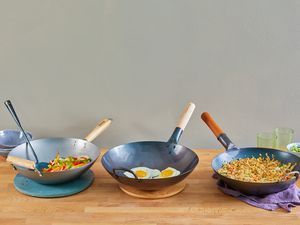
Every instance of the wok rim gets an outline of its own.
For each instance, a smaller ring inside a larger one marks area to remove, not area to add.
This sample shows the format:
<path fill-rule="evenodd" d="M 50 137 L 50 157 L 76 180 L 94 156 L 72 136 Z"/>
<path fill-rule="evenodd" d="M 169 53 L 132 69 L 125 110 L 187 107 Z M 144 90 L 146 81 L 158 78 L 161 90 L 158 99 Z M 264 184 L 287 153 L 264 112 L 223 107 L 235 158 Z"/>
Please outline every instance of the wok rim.
<path fill-rule="evenodd" d="M 134 141 L 136 142 L 131 142 L 119 145 L 109 149 L 105 153 L 102 157 L 101 160 L 102 165 L 105 169 L 105 170 L 109 172 L 109 174 L 113 174 L 113 172 L 112 172 L 106 168 L 105 164 L 103 163 L 104 161 L 105 156 L 112 150 L 129 144 L 139 144 L 152 142 L 153 143 L 159 144 L 164 143 L 162 144 L 166 144 L 169 142 L 157 141 Z M 196 161 L 194 167 L 187 171 L 183 173 L 181 173 L 177 176 L 165 178 L 160 178 L 163 180 L 167 180 L 171 179 L 175 177 L 179 177 L 185 175 L 189 175 L 189 173 L 193 172 L 193 171 L 196 167 L 198 164 L 200 160 L 197 154 L 191 149 L 185 146 L 179 144 L 171 143 L 169 144 L 174 144 L 174 145 L 186 148 L 189 152 L 190 151 L 193 155 L 194 153 Z M 138 180 L 142 182 L 144 181 L 161 180 L 159 179 L 140 179 L 130 178 L 126 176 L 120 176 L 123 178 L 127 178 L 133 180 Z M 129 170 L 131 170 L 130 168 Z"/>
<path fill-rule="evenodd" d="M 57 139 L 64 140 L 62 139 L 68 140 L 66 139 L 73 140 L 78 140 L 86 142 L 93 145 L 94 146 L 98 149 L 100 149 L 99 147 L 91 142 L 87 141 L 88 140 L 78 138 L 62 137 L 51 137 L 47 138 L 42 138 L 31 140 L 30 139 L 30 143 L 38 141 L 42 141 L 49 140 Z M 27 144 L 27 142 L 23 143 L 17 146 L 10 151 L 10 153 L 14 151 L 15 149 L 19 147 Z M 100 152 L 99 150 L 99 154 L 100 156 Z"/>
<path fill-rule="evenodd" d="M 244 184 L 259 185 L 270 185 L 285 184 L 289 181 L 291 181 L 294 179 L 294 180 L 291 184 L 291 185 L 295 183 L 298 179 L 298 178 L 293 178 L 289 180 L 285 181 L 275 182 L 268 182 L 264 183 L 254 182 L 248 182 L 234 179 L 224 176 L 217 172 L 217 171 L 213 166 L 213 162 L 219 157 L 223 154 L 227 154 L 231 152 L 239 151 L 243 151 L 245 149 L 252 149 L 254 148 L 258 150 L 260 149 L 265 150 L 269 150 L 286 153 L 289 155 L 292 155 L 299 158 L 300 160 L 300 157 L 296 156 L 295 155 L 291 153 L 286 151 L 282 151 L 277 149 L 267 148 L 249 147 L 244 147 L 246 148 L 234 149 L 229 149 L 229 151 L 227 150 L 224 152 L 220 153 L 212 159 L 211 166 L 214 172 L 220 177 L 226 179 L 228 179 L 234 182 L 239 182 Z M 298 170 L 294 170 L 292 171 L 296 171 Z M 229 161 L 230 162 L 234 160 Z"/>

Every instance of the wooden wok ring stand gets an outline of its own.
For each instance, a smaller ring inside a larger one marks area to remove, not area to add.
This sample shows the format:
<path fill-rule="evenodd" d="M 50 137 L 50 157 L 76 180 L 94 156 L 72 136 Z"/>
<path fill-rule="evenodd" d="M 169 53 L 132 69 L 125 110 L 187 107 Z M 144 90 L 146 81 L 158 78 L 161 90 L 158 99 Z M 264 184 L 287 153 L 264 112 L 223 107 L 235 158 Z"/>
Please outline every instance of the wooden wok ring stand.
<path fill-rule="evenodd" d="M 187 185 L 186 184 L 184 181 L 177 184 L 158 190 L 148 191 L 150 190 L 142 190 L 135 188 L 131 186 L 125 185 L 120 183 L 119 186 L 120 189 L 125 193 L 133 197 L 144 199 L 158 199 L 167 198 L 175 195 L 183 191 Z"/>

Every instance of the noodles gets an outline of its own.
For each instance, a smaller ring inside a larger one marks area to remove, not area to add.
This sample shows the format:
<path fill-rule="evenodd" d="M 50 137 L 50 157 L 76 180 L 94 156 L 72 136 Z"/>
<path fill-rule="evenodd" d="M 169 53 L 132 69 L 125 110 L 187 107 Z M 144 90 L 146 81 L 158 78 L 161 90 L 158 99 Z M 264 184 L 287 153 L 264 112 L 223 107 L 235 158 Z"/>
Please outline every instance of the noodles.
<path fill-rule="evenodd" d="M 271 159 L 267 153 L 265 159 L 261 155 L 257 158 L 251 157 L 253 158 L 244 158 L 238 159 L 222 165 L 222 166 L 218 171 L 218 173 L 226 177 L 237 180 L 248 182 L 266 183 L 277 182 L 294 178 L 294 174 L 286 176 L 286 174 L 292 171 L 296 165 L 290 163 L 284 164 L 277 160 L 272 157 Z"/>

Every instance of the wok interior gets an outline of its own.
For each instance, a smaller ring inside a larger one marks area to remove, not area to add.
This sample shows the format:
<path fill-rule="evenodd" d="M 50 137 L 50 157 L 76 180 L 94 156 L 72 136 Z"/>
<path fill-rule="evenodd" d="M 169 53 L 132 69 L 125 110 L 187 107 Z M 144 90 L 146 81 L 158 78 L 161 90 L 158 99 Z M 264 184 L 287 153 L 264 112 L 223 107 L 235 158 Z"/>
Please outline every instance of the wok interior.
<path fill-rule="evenodd" d="M 30 142 L 32 145 L 37 155 L 40 162 L 49 162 L 55 158 L 58 152 L 62 157 L 73 156 L 88 155 L 94 162 L 99 155 L 99 150 L 95 145 L 84 140 L 71 138 L 46 138 L 44 139 L 38 139 Z M 29 146 L 25 143 L 18 146 L 11 151 L 9 155 L 19 157 L 30 160 L 35 161 L 33 154 Z"/>
<path fill-rule="evenodd" d="M 135 167 L 147 167 L 153 169 L 157 169 L 162 170 L 168 167 L 172 167 L 178 170 L 183 174 L 189 172 L 194 169 L 198 162 L 198 158 L 196 154 L 191 150 L 183 146 L 179 145 L 162 142 L 135 142 L 115 147 L 107 152 L 102 159 L 103 166 L 111 173 L 114 168 L 122 168 L 131 169 Z M 123 176 L 123 171 L 118 171 L 116 175 Z"/>
<path fill-rule="evenodd" d="M 223 164 L 230 162 L 230 161 L 242 158 L 249 158 L 253 157 L 257 158 L 261 156 L 266 158 L 266 153 L 270 158 L 274 157 L 277 160 L 285 164 L 290 163 L 294 164 L 295 162 L 296 164 L 294 171 L 299 171 L 300 173 L 300 158 L 297 156 L 291 153 L 283 151 L 273 149 L 261 148 L 242 148 L 244 149 L 228 151 L 223 153 L 222 153 L 215 158 L 214 158 L 212 162 L 212 166 L 215 171 L 217 171 L 221 168 Z"/>

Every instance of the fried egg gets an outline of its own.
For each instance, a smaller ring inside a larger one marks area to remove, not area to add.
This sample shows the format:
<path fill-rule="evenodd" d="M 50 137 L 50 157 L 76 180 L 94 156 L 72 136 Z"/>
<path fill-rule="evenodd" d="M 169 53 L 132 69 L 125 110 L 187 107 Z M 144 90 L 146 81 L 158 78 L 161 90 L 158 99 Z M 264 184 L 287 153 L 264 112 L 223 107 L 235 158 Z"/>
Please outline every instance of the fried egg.
<path fill-rule="evenodd" d="M 152 169 L 145 167 L 135 167 L 137 168 L 132 168 L 131 170 L 138 178 L 139 179 L 151 179 L 152 177 Z M 124 172 L 124 175 L 130 178 L 135 178 L 134 175 L 129 172 Z"/>
<path fill-rule="evenodd" d="M 167 169 L 161 171 L 159 176 L 157 177 L 160 178 L 168 178 L 180 175 L 180 171 L 177 170 L 171 167 L 170 167 L 166 168 Z"/>
<path fill-rule="evenodd" d="M 166 168 L 166 169 L 161 171 L 157 169 L 153 169 L 146 167 L 136 167 L 131 169 L 131 171 L 136 175 L 138 179 L 152 179 L 167 178 L 177 176 L 181 173 L 177 170 L 171 167 Z M 129 172 L 124 172 L 124 175 L 127 177 L 131 178 L 135 178 L 133 174 Z"/>

